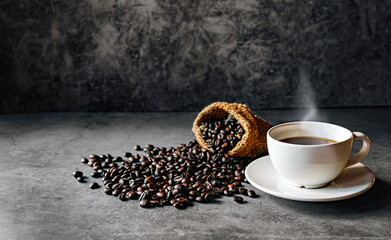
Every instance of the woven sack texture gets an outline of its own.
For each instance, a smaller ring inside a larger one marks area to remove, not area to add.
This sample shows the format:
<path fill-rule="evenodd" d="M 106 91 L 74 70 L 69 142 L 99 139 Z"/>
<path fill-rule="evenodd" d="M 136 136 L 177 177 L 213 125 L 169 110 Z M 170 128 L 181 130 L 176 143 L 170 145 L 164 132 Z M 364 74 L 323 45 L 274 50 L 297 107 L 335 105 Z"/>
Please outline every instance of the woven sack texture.
<path fill-rule="evenodd" d="M 237 143 L 235 147 L 228 152 L 229 156 L 241 157 L 248 157 L 252 158 L 267 153 L 266 133 L 271 126 L 269 123 L 252 113 L 252 112 L 246 105 L 237 103 L 216 102 L 207 106 L 199 113 L 194 122 L 192 129 L 196 137 L 197 142 L 204 148 L 209 150 L 202 136 L 202 128 L 201 123 L 211 119 L 226 119 L 231 113 L 242 126 L 245 132 L 241 140 Z"/>

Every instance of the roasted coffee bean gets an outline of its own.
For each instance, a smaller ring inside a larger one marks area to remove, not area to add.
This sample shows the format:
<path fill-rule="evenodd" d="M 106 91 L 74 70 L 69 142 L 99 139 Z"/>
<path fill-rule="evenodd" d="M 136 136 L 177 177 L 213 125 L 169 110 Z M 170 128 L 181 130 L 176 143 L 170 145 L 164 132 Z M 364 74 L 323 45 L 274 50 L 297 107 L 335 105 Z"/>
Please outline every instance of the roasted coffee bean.
<path fill-rule="evenodd" d="M 199 197 L 196 197 L 195 201 L 196 199 L 196 201 L 201 203 L 204 202 L 202 197 L 201 196 L 197 196 Z"/>
<path fill-rule="evenodd" d="M 144 147 L 148 150 L 153 150 L 154 149 L 154 145 L 150 144 L 148 144 Z"/>
<path fill-rule="evenodd" d="M 120 184 L 123 185 L 129 185 L 129 179 L 125 178 L 121 178 L 119 181 Z"/>
<path fill-rule="evenodd" d="M 151 194 L 150 194 L 149 190 L 146 190 L 140 195 L 139 200 L 140 201 L 146 199 L 150 199 L 151 198 Z"/>
<path fill-rule="evenodd" d="M 162 206 L 162 203 L 161 205 L 159 200 L 150 200 L 150 204 L 153 206 Z"/>
<path fill-rule="evenodd" d="M 240 188 L 239 189 L 239 193 L 245 195 L 247 195 L 248 191 L 246 188 L 242 187 Z"/>
<path fill-rule="evenodd" d="M 182 202 L 188 204 L 190 203 L 188 202 L 190 202 L 188 198 L 184 197 L 176 197 L 176 201 Z"/>
<path fill-rule="evenodd" d="M 165 193 L 163 192 L 160 192 L 156 193 L 156 196 L 159 198 L 164 198 L 165 197 Z"/>
<path fill-rule="evenodd" d="M 228 190 L 224 190 L 223 193 L 224 195 L 228 196 L 232 196 L 232 192 Z"/>
<path fill-rule="evenodd" d="M 124 157 L 128 158 L 132 156 L 132 153 L 128 152 L 125 152 L 124 155 Z"/>
<path fill-rule="evenodd" d="M 97 162 L 93 162 L 93 167 L 97 166 L 101 166 L 101 164 L 98 160 Z"/>
<path fill-rule="evenodd" d="M 107 159 L 103 162 L 107 164 L 107 167 L 111 162 L 112 164 L 112 159 L 109 158 Z M 102 165 L 103 165 L 103 164 L 102 163 Z"/>
<path fill-rule="evenodd" d="M 106 185 L 111 182 L 113 182 L 109 179 L 105 179 L 105 176 L 102 180 L 102 182 L 105 186 Z"/>
<path fill-rule="evenodd" d="M 118 164 L 114 162 L 113 162 L 109 164 L 109 167 L 118 167 Z"/>
<path fill-rule="evenodd" d="M 239 196 L 234 196 L 233 199 L 234 201 L 239 203 L 243 203 L 243 198 Z"/>
<path fill-rule="evenodd" d="M 200 194 L 196 191 L 194 190 L 190 190 L 192 191 L 189 191 L 189 195 L 194 196 L 195 196 L 195 197 L 199 195 Z"/>
<path fill-rule="evenodd" d="M 97 172 L 93 172 L 92 174 L 91 172 L 91 177 L 96 178 L 97 178 L 101 177 L 101 173 Z"/>
<path fill-rule="evenodd" d="M 236 187 L 231 188 L 227 189 L 233 194 L 235 194 L 239 193 L 239 189 Z"/>
<path fill-rule="evenodd" d="M 183 202 L 178 201 L 174 203 L 173 206 L 178 209 L 185 209 L 187 206 L 187 204 Z"/>
<path fill-rule="evenodd" d="M 140 201 L 139 200 L 139 205 L 144 208 L 148 208 L 152 207 L 152 206 L 149 201 L 150 200 L 144 199 Z"/>
<path fill-rule="evenodd" d="M 83 175 L 84 174 L 80 171 L 75 171 L 74 170 L 73 175 L 75 178 L 82 177 Z"/>
<path fill-rule="evenodd" d="M 93 166 L 93 170 L 95 171 L 99 171 L 97 170 L 101 169 L 101 165 L 97 166 Z"/>
<path fill-rule="evenodd" d="M 204 197 L 204 201 L 207 202 L 208 202 L 212 201 L 214 197 L 212 193 L 207 193 Z"/>
<path fill-rule="evenodd" d="M 122 190 L 122 185 L 119 183 L 117 183 L 113 185 L 112 188 L 114 190 L 118 189 Z"/>
<path fill-rule="evenodd" d="M 88 159 L 86 158 L 81 158 L 81 162 L 85 164 L 89 163 L 88 162 Z"/>
<path fill-rule="evenodd" d="M 232 183 L 234 184 L 233 185 L 236 187 L 241 187 L 242 186 L 241 182 L 237 181 L 236 181 Z"/>
<path fill-rule="evenodd" d="M 182 198 L 186 196 L 182 193 L 179 193 L 174 196 L 176 198 Z"/>
<path fill-rule="evenodd" d="M 100 185 L 96 182 L 92 182 L 90 186 L 91 189 L 95 189 L 100 188 Z"/>
<path fill-rule="evenodd" d="M 131 191 L 127 192 L 127 197 L 130 199 L 138 199 L 138 196 L 136 192 L 134 191 Z"/>
<path fill-rule="evenodd" d="M 257 193 L 256 195 L 255 191 L 251 190 L 250 189 L 247 193 L 248 196 L 252 198 L 253 198 L 257 197 Z"/>
<path fill-rule="evenodd" d="M 79 176 L 81 177 L 77 177 L 77 181 L 80 181 L 78 182 L 84 183 L 85 181 L 84 176 Z"/>
<path fill-rule="evenodd" d="M 140 145 L 135 145 L 134 148 L 134 150 L 139 151 L 143 150 L 142 149 Z"/>
<path fill-rule="evenodd" d="M 118 198 L 122 201 L 124 201 L 129 200 L 126 195 L 126 193 L 120 193 L 118 196 Z"/>
<path fill-rule="evenodd" d="M 237 181 L 243 181 L 244 180 L 244 176 L 242 174 L 241 176 L 237 176 L 234 178 L 236 182 Z"/>
<path fill-rule="evenodd" d="M 122 157 L 117 157 L 112 160 L 114 162 L 121 162 L 123 160 Z"/>
<path fill-rule="evenodd" d="M 221 185 L 221 184 L 219 180 L 213 179 L 211 183 L 213 185 L 211 186 L 218 187 Z"/>
<path fill-rule="evenodd" d="M 170 205 L 170 201 L 166 199 L 162 199 L 161 201 L 160 199 L 160 203 L 163 205 Z"/>
<path fill-rule="evenodd" d="M 121 193 L 122 193 L 120 189 L 114 189 L 116 190 L 112 190 L 112 194 L 113 196 L 117 196 Z"/>
<path fill-rule="evenodd" d="M 121 177 L 120 175 L 117 175 L 113 177 L 112 180 L 112 181 L 117 183 L 117 181 L 118 183 Z"/>
<path fill-rule="evenodd" d="M 112 195 L 112 189 L 110 188 L 105 188 L 104 192 L 108 195 Z"/>

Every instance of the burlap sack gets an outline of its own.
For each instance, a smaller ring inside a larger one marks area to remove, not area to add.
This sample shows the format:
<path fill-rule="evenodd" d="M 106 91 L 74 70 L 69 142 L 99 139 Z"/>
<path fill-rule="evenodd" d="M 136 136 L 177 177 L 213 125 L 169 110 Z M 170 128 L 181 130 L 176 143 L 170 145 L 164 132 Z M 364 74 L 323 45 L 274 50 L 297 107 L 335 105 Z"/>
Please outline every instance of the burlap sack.
<path fill-rule="evenodd" d="M 207 145 L 202 136 L 201 122 L 213 119 L 223 119 L 227 118 L 229 114 L 232 114 L 242 126 L 245 132 L 241 140 L 237 143 L 235 147 L 228 152 L 229 156 L 244 157 L 249 157 L 253 158 L 262 154 L 267 153 L 266 133 L 271 126 L 268 122 L 253 114 L 251 110 L 244 104 L 221 102 L 215 102 L 204 108 L 198 115 L 193 124 L 193 130 L 197 141 L 203 148 L 208 149 Z"/>

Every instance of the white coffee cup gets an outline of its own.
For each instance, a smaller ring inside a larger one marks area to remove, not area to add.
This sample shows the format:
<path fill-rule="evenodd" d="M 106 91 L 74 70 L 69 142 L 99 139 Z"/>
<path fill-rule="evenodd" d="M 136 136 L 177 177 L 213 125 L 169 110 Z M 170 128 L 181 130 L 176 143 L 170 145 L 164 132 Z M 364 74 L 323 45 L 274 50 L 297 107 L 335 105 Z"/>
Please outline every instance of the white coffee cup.
<path fill-rule="evenodd" d="M 368 154 L 371 147 L 371 143 L 368 137 L 364 134 L 360 132 L 352 132 L 343 127 L 332 124 L 320 122 L 303 121 L 301 122 L 293 122 L 281 124 L 273 127 L 267 132 L 267 141 L 268 149 L 271 161 L 274 167 L 281 177 L 285 182 L 298 187 L 313 188 L 318 188 L 326 185 L 337 177 L 342 172 L 344 168 L 354 165 L 364 159 Z M 313 137 L 333 140 L 336 142 L 316 145 L 305 145 L 288 143 L 280 141 L 291 137 Z M 354 139 L 364 141 L 360 151 L 351 158 L 350 155 Z"/>

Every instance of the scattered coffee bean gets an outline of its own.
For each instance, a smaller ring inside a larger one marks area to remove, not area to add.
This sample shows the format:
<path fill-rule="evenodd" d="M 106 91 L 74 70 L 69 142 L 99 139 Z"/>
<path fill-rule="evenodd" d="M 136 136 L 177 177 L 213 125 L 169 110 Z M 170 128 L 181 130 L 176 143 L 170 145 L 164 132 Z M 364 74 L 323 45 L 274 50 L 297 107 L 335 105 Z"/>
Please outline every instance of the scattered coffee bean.
<path fill-rule="evenodd" d="M 89 163 L 88 162 L 88 159 L 86 158 L 81 158 L 81 162 L 85 164 Z"/>
<path fill-rule="evenodd" d="M 239 193 L 245 195 L 249 194 L 248 193 L 248 189 L 247 189 L 243 187 L 242 187 L 240 188 L 239 189 Z"/>
<path fill-rule="evenodd" d="M 81 177 L 77 177 L 77 181 L 80 181 L 78 182 L 84 183 L 85 181 L 84 176 L 79 176 Z"/>
<path fill-rule="evenodd" d="M 257 193 L 256 195 L 255 191 L 251 190 L 250 189 L 247 193 L 248 196 L 252 198 L 253 198 L 257 197 Z"/>
<path fill-rule="evenodd" d="M 144 147 L 149 151 L 154 149 L 154 145 L 150 144 L 148 144 Z"/>
<path fill-rule="evenodd" d="M 101 177 L 101 173 L 97 172 L 93 172 L 92 174 L 91 172 L 91 177 L 94 178 L 100 178 Z"/>
<path fill-rule="evenodd" d="M 140 145 L 135 145 L 134 150 L 139 151 L 143 150 L 142 149 Z"/>
<path fill-rule="evenodd" d="M 100 185 L 96 182 L 92 182 L 90 186 L 91 189 L 95 189 L 100 188 Z"/>
<path fill-rule="evenodd" d="M 73 175 L 75 178 L 82 177 L 83 175 L 84 174 L 80 171 L 75 171 L 74 170 Z"/>
<path fill-rule="evenodd" d="M 235 202 L 239 203 L 243 203 L 243 197 L 238 196 L 234 196 L 233 198 Z"/>

